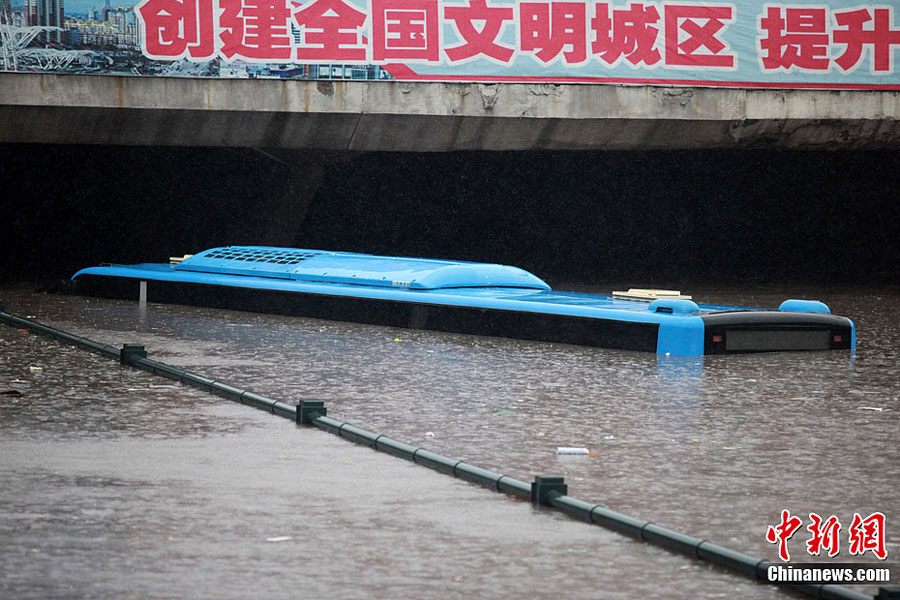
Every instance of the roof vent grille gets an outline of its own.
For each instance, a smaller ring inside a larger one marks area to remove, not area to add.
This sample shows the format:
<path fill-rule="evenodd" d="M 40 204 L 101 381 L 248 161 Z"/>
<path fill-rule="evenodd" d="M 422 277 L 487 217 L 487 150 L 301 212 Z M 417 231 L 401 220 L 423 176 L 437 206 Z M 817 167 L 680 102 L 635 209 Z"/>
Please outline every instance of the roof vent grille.
<path fill-rule="evenodd" d="M 306 259 L 317 255 L 317 252 L 288 250 L 250 249 L 234 247 L 217 249 L 205 254 L 204 258 L 285 265 L 295 265 Z"/>
<path fill-rule="evenodd" d="M 210 249 L 186 258 L 174 266 L 174 270 L 201 272 L 231 275 L 242 275 L 283 279 L 293 279 L 292 274 L 303 261 L 321 255 L 322 251 L 256 246 L 234 246 Z"/>

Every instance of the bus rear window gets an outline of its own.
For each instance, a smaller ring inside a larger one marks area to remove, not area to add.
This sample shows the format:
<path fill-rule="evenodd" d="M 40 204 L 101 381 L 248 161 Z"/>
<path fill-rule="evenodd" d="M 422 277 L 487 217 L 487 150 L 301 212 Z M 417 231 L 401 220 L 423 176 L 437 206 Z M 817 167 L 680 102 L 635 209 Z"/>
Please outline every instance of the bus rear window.
<path fill-rule="evenodd" d="M 731 352 L 765 351 L 820 350 L 831 350 L 831 332 L 827 329 L 801 329 L 797 330 L 773 329 L 727 329 L 725 339 L 726 351 Z"/>

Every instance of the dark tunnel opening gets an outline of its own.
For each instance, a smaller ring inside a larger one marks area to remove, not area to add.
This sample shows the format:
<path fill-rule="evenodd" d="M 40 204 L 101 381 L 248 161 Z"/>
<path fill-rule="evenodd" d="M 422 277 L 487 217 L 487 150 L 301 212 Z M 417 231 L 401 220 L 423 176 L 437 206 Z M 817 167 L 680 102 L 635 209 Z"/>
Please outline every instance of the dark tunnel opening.
<path fill-rule="evenodd" d="M 0 144 L 0 179 L 4 196 L 1 280 L 38 282 L 66 278 L 79 268 L 105 262 L 156 262 L 216 245 L 243 244 L 274 245 L 499 262 L 521 266 L 550 281 L 593 282 L 630 280 L 656 284 L 708 282 L 898 283 L 900 271 L 894 252 L 900 235 L 900 208 L 895 200 L 900 178 L 896 151 L 844 151 L 732 150 L 609 152 L 461 152 L 441 154 L 269 152 L 221 148 L 62 146 Z"/>

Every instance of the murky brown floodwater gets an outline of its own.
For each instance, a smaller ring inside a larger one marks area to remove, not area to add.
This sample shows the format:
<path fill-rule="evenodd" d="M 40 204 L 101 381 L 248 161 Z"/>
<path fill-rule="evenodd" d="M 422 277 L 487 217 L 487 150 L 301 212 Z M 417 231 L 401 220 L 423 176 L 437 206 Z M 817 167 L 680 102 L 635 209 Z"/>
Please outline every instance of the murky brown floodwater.
<path fill-rule="evenodd" d="M 289 422 L 3 325 L 0 336 L 0 431 L 0 597 L 20 598 L 471 597 L 785 597 L 782 592 L 439 474 Z M 817 297 L 858 324 L 858 353 L 767 354 L 690 359 L 183 307 L 132 303 L 1 290 L 6 309 L 105 343 L 143 342 L 153 358 L 286 401 L 325 399 L 330 416 L 528 481 L 536 474 L 565 476 L 572 495 L 755 555 L 775 560 L 777 551 L 763 536 L 784 508 L 808 522 L 807 512 L 838 516 L 844 526 L 840 559 L 850 561 L 846 535 L 853 513 L 885 512 L 889 562 L 900 554 L 900 504 L 895 483 L 900 477 L 900 349 L 900 289 L 767 289 L 759 291 L 691 289 L 704 302 L 774 307 L 786 297 Z M 585 446 L 599 455 L 558 457 L 557 446 Z M 791 540 L 792 559 L 806 560 L 804 529 Z"/>

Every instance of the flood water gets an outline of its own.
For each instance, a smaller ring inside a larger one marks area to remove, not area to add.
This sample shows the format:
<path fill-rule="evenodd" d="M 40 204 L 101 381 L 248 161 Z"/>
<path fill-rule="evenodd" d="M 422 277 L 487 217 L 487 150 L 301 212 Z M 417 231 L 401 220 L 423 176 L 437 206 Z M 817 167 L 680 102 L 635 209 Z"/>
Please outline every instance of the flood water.
<path fill-rule="evenodd" d="M 14 598 L 335 597 L 478 598 L 789 597 L 785 592 L 445 476 L 275 417 L 4 325 L 0 339 L 0 596 Z M 329 416 L 530 482 L 534 475 L 565 475 L 571 495 L 763 558 L 777 560 L 777 548 L 764 540 L 767 526 L 777 524 L 783 508 L 802 518 L 804 528 L 789 542 L 792 560 L 806 562 L 808 512 L 837 516 L 842 524 L 840 561 L 874 561 L 872 554 L 850 557 L 847 534 L 853 514 L 885 513 L 888 562 L 900 555 L 900 445 L 896 442 L 900 425 L 900 288 L 809 289 L 770 286 L 758 289 L 708 288 L 685 290 L 701 302 L 772 307 L 789 297 L 817 298 L 858 325 L 858 352 L 760 354 L 686 358 L 235 312 L 35 293 L 23 288 L 0 290 L 6 310 L 112 345 L 143 343 L 150 357 L 290 403 L 302 398 L 325 399 Z M 597 455 L 558 456 L 559 446 L 586 447 Z"/>

